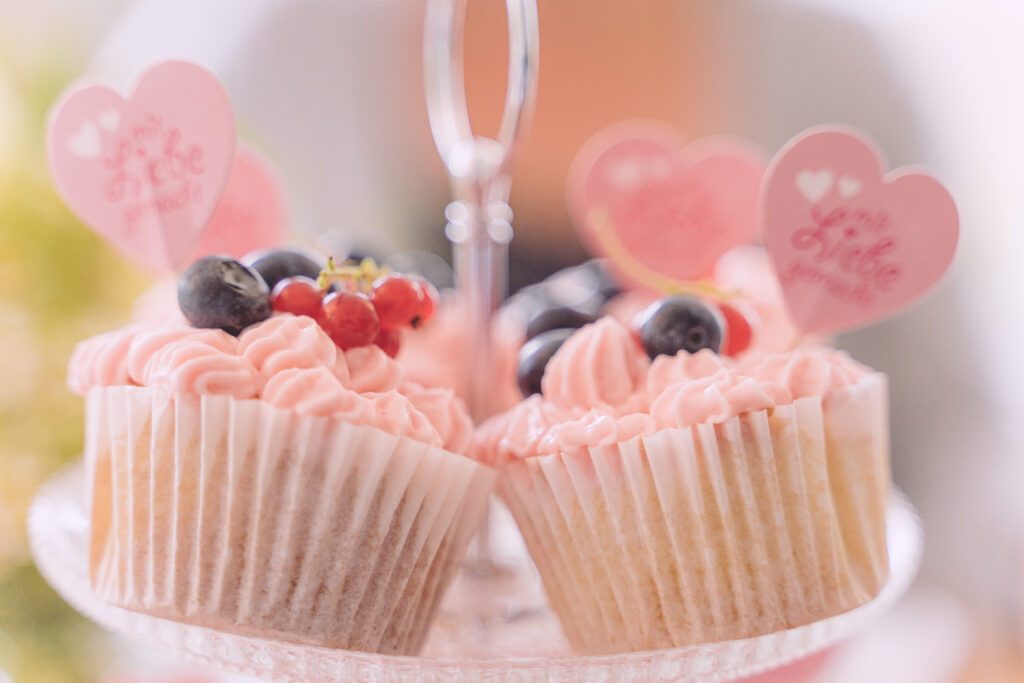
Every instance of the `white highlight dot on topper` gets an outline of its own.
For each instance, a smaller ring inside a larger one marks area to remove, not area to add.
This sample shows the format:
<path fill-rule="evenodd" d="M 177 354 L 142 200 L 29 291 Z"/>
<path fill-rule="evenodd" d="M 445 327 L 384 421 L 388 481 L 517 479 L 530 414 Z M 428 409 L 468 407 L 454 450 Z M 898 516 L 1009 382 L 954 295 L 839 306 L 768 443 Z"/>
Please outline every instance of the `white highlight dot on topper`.
<path fill-rule="evenodd" d="M 807 169 L 799 172 L 795 178 L 795 184 L 800 193 L 809 201 L 813 203 L 818 201 L 824 197 L 830 190 L 834 182 L 834 173 L 829 169 L 820 169 L 816 171 Z"/>
<path fill-rule="evenodd" d="M 76 157 L 84 159 L 92 159 L 98 157 L 101 152 L 101 143 L 99 131 L 96 126 L 92 121 L 84 121 L 79 127 L 73 136 L 68 139 L 68 149 L 69 153 Z"/>
<path fill-rule="evenodd" d="M 110 132 L 117 130 L 121 122 L 121 115 L 118 110 L 111 108 L 100 113 L 97 119 L 100 127 L 104 130 Z"/>

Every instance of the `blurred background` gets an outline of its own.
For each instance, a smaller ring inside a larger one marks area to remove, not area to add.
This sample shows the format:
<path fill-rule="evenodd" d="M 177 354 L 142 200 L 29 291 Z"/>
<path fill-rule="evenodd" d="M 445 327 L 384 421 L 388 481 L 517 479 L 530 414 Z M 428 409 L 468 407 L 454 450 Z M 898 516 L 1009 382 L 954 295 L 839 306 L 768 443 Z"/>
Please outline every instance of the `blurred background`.
<path fill-rule="evenodd" d="M 878 139 L 893 165 L 929 165 L 946 182 L 960 205 L 962 242 L 953 271 L 938 291 L 907 315 L 840 340 L 857 358 L 891 375 L 895 479 L 921 511 L 928 537 L 922 578 L 900 608 L 849 648 L 846 659 L 893 657 L 893 681 L 1023 681 L 1024 607 L 1024 396 L 1024 304 L 1024 220 L 1024 4 L 1000 1 L 822 0 L 540 0 L 542 52 L 537 113 L 514 184 L 513 286 L 521 286 L 586 257 L 569 223 L 564 200 L 565 173 L 572 156 L 591 135 L 612 122 L 638 117 L 666 120 L 691 139 L 714 133 L 736 133 L 773 150 L 807 125 L 837 121 L 861 127 Z M 65 360 L 77 339 L 124 323 L 134 298 L 151 282 L 78 223 L 54 194 L 41 147 L 47 108 L 67 82 L 86 74 L 126 88 L 142 68 L 158 58 L 183 57 L 204 63 L 224 81 L 235 104 L 243 138 L 272 159 L 286 183 L 296 235 L 329 248 L 355 245 L 378 254 L 414 248 L 448 255 L 441 228 L 449 188 L 427 127 L 420 59 L 424 0 L 176 0 L 36 0 L 31 3 L 0 0 L 0 681 L 46 681 L 209 680 L 191 672 L 153 678 L 132 649 L 107 637 L 76 615 L 45 585 L 31 565 L 25 538 L 25 513 L 35 487 L 81 451 L 82 405 L 64 389 Z M 503 98 L 506 47 L 503 2 L 472 0 L 467 31 L 466 68 L 475 125 L 493 131 Z"/>

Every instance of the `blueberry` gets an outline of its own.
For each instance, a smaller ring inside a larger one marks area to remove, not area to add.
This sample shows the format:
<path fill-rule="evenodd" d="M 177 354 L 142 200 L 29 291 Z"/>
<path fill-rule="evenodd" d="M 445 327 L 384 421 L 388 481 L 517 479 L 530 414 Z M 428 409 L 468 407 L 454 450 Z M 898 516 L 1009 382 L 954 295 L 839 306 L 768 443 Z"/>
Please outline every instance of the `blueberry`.
<path fill-rule="evenodd" d="M 572 329 L 554 329 L 543 333 L 528 341 L 520 350 L 518 355 L 517 380 L 520 389 L 524 396 L 541 393 L 542 379 L 548 363 L 552 357 L 562 345 L 576 330 Z"/>
<path fill-rule="evenodd" d="M 229 257 L 215 255 L 201 258 L 189 266 L 179 279 L 178 288 L 179 307 L 188 321 L 196 328 L 218 328 L 236 336 L 249 326 L 267 319 L 271 314 L 270 291 L 265 281 L 256 271 Z"/>
<path fill-rule="evenodd" d="M 556 329 L 577 329 L 595 321 L 595 317 L 571 307 L 561 306 L 555 306 L 541 309 L 529 321 L 526 331 L 526 339 L 532 339 L 545 332 Z"/>
<path fill-rule="evenodd" d="M 305 277 L 316 280 L 324 264 L 309 252 L 293 249 L 274 249 L 250 253 L 243 258 L 243 263 L 259 273 L 271 290 L 282 280 L 291 277 Z"/>
<path fill-rule="evenodd" d="M 643 347 L 652 360 L 659 355 L 673 356 L 680 351 L 693 353 L 706 348 L 718 353 L 722 343 L 724 325 L 718 312 L 694 297 L 674 294 L 653 303 L 640 314 L 637 322 Z"/>

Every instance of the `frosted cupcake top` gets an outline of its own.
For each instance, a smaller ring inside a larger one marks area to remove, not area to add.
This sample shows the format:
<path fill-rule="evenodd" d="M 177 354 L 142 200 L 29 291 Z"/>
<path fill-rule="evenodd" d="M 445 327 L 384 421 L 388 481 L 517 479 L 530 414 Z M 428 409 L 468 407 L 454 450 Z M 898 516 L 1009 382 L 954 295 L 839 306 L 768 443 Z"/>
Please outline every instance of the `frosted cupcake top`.
<path fill-rule="evenodd" d="M 230 396 L 237 399 L 260 399 L 273 406 L 301 414 L 336 418 L 356 425 L 366 425 L 459 453 L 466 453 L 472 440 L 472 423 L 461 400 L 449 389 L 428 389 L 405 379 L 402 368 L 377 346 L 370 345 L 341 350 L 314 319 L 306 316 L 278 314 L 246 329 L 237 338 L 219 329 L 197 329 L 180 322 L 160 327 L 130 326 L 85 340 L 77 345 L 69 363 L 68 386 L 77 395 L 86 395 L 93 387 L 142 386 L 174 393 Z"/>
<path fill-rule="evenodd" d="M 553 354 L 543 373 L 540 392 L 481 426 L 478 432 L 479 457 L 494 462 L 609 445 L 664 429 L 685 428 L 704 423 L 719 423 L 741 414 L 788 404 L 799 398 L 828 395 L 857 383 L 873 371 L 851 360 L 845 353 L 819 346 L 808 346 L 780 354 L 750 354 L 732 361 L 704 348 L 692 354 L 682 350 L 674 355 L 657 355 L 652 362 L 629 328 L 607 316 L 577 331 Z"/>
<path fill-rule="evenodd" d="M 494 321 L 492 358 L 494 378 L 490 405 L 500 412 L 520 402 L 522 396 L 516 385 L 516 354 L 532 335 L 531 330 L 542 317 L 550 322 L 561 313 L 558 325 L 576 327 L 596 319 L 595 312 L 615 318 L 628 326 L 637 315 L 661 295 L 651 290 L 619 291 L 597 260 L 558 272 L 543 282 L 530 286 L 511 298 L 499 312 Z M 756 246 L 742 246 L 729 251 L 719 259 L 708 282 L 730 295 L 730 302 L 753 326 L 750 337 L 739 346 L 730 343 L 722 351 L 724 355 L 735 356 L 786 351 L 801 345 L 820 343 L 821 339 L 800 333 L 786 312 L 780 287 L 764 249 Z M 398 360 L 411 379 L 429 386 L 448 386 L 464 397 L 468 395 L 470 368 L 466 362 L 469 320 L 456 297 L 447 297 L 441 304 L 433 320 L 406 336 Z"/>

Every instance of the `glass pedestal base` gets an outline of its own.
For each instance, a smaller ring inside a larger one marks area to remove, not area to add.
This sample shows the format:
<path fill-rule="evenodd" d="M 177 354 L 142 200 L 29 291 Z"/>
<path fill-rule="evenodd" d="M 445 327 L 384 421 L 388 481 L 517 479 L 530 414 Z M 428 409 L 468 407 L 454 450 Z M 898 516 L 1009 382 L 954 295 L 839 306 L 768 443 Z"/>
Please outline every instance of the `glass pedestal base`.
<path fill-rule="evenodd" d="M 409 681 L 732 681 L 763 674 L 817 655 L 864 628 L 870 620 L 892 606 L 911 583 L 920 561 L 924 537 L 915 510 L 901 494 L 893 493 L 888 511 L 887 528 L 891 573 L 889 582 L 874 600 L 852 611 L 798 628 L 743 640 L 720 642 L 666 650 L 606 656 L 576 656 L 569 650 L 555 617 L 545 605 L 534 570 L 528 565 L 485 572 L 466 567 L 449 591 L 422 657 L 397 657 L 305 646 L 223 632 L 152 617 L 111 606 L 98 599 L 90 588 L 87 569 L 88 520 L 82 503 L 83 471 L 78 464 L 63 471 L 39 489 L 30 513 L 29 526 L 33 556 L 43 576 L 71 605 L 102 626 L 122 636 L 168 650 L 176 656 L 222 670 L 277 681 L 316 683 L 354 680 L 378 682 Z"/>

